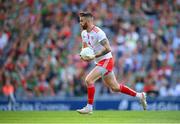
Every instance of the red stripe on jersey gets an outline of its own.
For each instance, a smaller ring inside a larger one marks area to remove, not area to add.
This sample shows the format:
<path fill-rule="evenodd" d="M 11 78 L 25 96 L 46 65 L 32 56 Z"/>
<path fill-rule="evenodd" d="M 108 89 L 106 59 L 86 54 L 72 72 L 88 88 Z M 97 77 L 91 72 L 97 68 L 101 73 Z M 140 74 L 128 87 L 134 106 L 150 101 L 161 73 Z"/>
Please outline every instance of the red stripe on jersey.
<path fill-rule="evenodd" d="M 99 29 L 98 28 L 94 26 L 94 28 L 92 30 L 97 33 L 99 32 Z"/>

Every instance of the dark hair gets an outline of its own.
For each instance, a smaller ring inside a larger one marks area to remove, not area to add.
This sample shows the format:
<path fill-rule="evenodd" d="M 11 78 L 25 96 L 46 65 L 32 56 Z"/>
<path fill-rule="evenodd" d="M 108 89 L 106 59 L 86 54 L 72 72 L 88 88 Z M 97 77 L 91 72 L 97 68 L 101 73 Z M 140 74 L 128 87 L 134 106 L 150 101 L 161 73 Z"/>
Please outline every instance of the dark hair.
<path fill-rule="evenodd" d="M 81 17 L 88 17 L 93 18 L 93 15 L 89 12 L 80 12 L 79 15 Z"/>

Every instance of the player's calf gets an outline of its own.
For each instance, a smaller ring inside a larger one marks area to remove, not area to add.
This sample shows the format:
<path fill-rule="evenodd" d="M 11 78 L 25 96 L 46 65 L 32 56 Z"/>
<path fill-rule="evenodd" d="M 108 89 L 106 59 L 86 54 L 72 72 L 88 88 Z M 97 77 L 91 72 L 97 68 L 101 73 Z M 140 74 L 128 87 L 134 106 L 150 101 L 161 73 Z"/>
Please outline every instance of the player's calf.
<path fill-rule="evenodd" d="M 111 89 L 113 92 L 119 92 L 119 87 L 116 86 L 112 86 Z"/>

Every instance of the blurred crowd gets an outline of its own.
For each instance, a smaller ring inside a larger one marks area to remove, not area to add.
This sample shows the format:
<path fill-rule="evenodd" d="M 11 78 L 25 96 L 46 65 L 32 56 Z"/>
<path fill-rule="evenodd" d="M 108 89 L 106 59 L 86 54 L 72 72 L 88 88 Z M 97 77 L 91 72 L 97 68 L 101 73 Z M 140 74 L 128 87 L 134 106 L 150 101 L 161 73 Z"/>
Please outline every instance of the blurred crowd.
<path fill-rule="evenodd" d="M 115 60 L 115 64 L 114 71 L 119 81 L 126 79 L 129 81 L 125 84 L 139 92 L 143 91 L 147 92 L 149 96 L 155 97 L 160 96 L 180 96 L 180 0 L 60 0 L 0 0 L 0 87 L 0 96 L 11 94 L 12 91 L 17 98 L 29 97 L 30 98 L 45 96 L 54 96 L 58 98 L 72 96 L 86 96 L 86 87 L 84 79 L 87 74 L 94 65 L 93 61 L 89 63 L 80 60 L 79 53 L 81 49 L 81 44 L 80 29 L 78 19 L 78 13 L 81 11 L 89 11 L 93 13 L 95 24 L 104 30 L 110 42 Z M 111 91 L 104 86 L 101 80 L 97 81 L 98 88 L 97 95 L 111 94 Z"/>

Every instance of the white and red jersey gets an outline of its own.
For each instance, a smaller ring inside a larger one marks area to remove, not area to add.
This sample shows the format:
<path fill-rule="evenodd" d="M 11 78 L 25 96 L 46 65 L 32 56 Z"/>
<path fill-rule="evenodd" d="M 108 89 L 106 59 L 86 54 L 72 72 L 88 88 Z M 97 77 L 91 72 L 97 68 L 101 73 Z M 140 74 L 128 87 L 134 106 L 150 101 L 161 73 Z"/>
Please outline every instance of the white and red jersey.
<path fill-rule="evenodd" d="M 85 30 L 84 30 L 81 32 L 82 42 L 85 42 L 88 46 L 88 47 L 92 48 L 95 54 L 102 50 L 103 48 L 103 47 L 100 43 L 103 39 L 107 39 L 106 35 L 103 30 L 102 31 L 99 27 L 95 26 L 94 26 L 90 32 L 88 32 Z M 97 58 L 95 58 L 95 62 L 97 63 L 102 60 L 112 58 L 112 55 L 110 51 L 109 53 L 108 53 Z"/>

